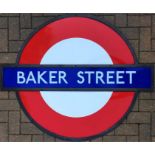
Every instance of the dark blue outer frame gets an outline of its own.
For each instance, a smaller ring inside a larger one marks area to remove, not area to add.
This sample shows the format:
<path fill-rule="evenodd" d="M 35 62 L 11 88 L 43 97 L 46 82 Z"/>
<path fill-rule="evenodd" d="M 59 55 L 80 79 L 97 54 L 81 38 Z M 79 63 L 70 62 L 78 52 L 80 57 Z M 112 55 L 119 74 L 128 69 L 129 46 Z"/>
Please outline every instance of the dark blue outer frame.
<path fill-rule="evenodd" d="M 93 15 L 85 14 L 77 14 L 71 13 L 73 14 L 67 14 L 61 15 L 57 17 L 53 18 L 50 20 L 46 22 L 34 30 L 29 36 L 24 43 L 19 52 L 17 58 L 16 64 L 18 65 L 20 58 L 20 57 L 25 46 L 28 42 L 33 36 L 34 34 L 46 25 L 57 20 L 69 17 L 84 17 L 93 19 L 98 21 L 108 26 L 113 29 L 113 30 L 119 34 L 126 43 L 131 51 L 135 61 L 135 65 L 138 64 L 138 61 L 134 52 L 134 50 L 126 38 L 117 28 L 113 26 L 107 21 L 102 19 L 102 20 Z M 123 117 L 116 123 L 110 128 L 107 130 L 103 132 L 93 136 L 87 137 L 78 138 L 66 137 L 59 135 L 56 134 L 51 132 L 44 128 L 36 122 L 33 120 L 24 107 L 20 99 L 19 94 L 20 93 L 16 92 L 16 95 L 21 107 L 26 115 L 31 121 L 34 124 L 41 130 L 52 136 L 56 138 L 59 138 L 63 140 L 70 141 L 82 141 L 91 140 L 97 138 L 101 136 L 103 136 L 114 129 L 119 126 L 121 122 L 123 122 L 126 118 L 128 114 L 132 109 L 133 107 L 139 92 L 140 91 L 136 91 L 135 97 L 133 99 L 132 103 L 130 107 Z"/>

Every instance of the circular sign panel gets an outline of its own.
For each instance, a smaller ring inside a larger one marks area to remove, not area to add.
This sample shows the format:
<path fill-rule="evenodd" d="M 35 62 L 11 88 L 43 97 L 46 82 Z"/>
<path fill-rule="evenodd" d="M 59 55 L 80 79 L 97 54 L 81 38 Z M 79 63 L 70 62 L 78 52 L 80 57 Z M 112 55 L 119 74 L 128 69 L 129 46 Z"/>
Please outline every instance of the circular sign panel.
<path fill-rule="evenodd" d="M 48 22 L 40 28 L 30 37 L 21 51 L 20 55 L 19 55 L 17 64 L 36 65 L 52 64 L 63 65 L 101 65 L 106 64 L 115 65 L 119 64 L 123 65 L 134 64 L 136 63 L 132 50 L 127 42 L 121 34 L 104 21 L 101 21 L 93 17 L 83 16 L 64 16 Z M 35 91 L 18 91 L 17 94 L 23 108 L 26 113 L 38 127 L 49 133 L 58 137 L 70 140 L 85 140 L 93 138 L 106 133 L 116 126 L 119 123 L 129 110 L 135 97 L 135 92 L 126 92 L 104 91 L 52 91 L 39 90 Z"/>

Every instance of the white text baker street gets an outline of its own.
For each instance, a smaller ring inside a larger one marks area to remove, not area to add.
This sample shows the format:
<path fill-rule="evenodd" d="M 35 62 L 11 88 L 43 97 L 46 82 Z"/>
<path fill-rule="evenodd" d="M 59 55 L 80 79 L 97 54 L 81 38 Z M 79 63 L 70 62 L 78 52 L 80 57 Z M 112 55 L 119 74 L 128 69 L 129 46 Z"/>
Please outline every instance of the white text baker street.
<path fill-rule="evenodd" d="M 72 80 L 76 80 L 76 83 L 81 85 L 82 84 L 89 84 L 93 83 L 98 84 L 124 84 L 129 83 L 127 84 L 132 84 L 133 80 L 134 74 L 136 74 L 136 71 L 123 71 L 119 70 L 115 71 L 104 71 L 106 72 L 100 71 L 78 71 L 74 77 L 72 77 L 68 78 L 69 75 L 64 71 L 55 71 L 51 70 L 53 71 L 37 71 L 37 74 L 32 71 L 27 72 L 29 73 L 25 73 L 22 71 L 17 71 L 17 84 L 66 84 L 66 85 L 70 83 Z M 129 78 L 124 78 L 124 76 L 128 77 Z M 68 80 L 69 78 L 70 80 L 70 81 Z M 124 80 L 127 79 L 129 80 Z"/>

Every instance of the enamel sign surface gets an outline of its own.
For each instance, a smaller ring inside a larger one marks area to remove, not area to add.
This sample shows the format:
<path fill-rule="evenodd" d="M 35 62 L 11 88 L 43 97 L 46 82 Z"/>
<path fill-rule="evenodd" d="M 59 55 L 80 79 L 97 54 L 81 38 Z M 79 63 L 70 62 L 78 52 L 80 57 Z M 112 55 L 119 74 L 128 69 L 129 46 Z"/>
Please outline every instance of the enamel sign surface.
<path fill-rule="evenodd" d="M 93 17 L 83 16 L 64 16 L 48 22 L 36 31 L 27 41 L 21 51 L 16 64 L 11 66 L 5 64 L 2 70 L 3 74 L 2 79 L 3 81 L 2 86 L 4 90 L 13 90 L 17 91 L 18 97 L 23 108 L 26 113 L 38 127 L 50 134 L 55 135 L 61 138 L 69 140 L 87 140 L 105 134 L 116 126 L 123 118 L 131 108 L 132 106 L 138 91 L 144 90 L 148 90 L 152 88 L 152 67 L 148 65 L 146 66 L 138 65 L 133 50 L 127 41 L 118 31 L 104 21 L 101 21 Z M 12 76 L 10 81 L 10 75 Z"/>

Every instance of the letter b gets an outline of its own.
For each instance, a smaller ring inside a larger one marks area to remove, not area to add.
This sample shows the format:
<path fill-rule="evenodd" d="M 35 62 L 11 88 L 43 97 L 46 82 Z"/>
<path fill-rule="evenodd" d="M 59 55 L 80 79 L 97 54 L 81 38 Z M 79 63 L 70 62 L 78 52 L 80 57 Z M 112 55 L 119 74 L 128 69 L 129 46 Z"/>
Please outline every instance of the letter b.
<path fill-rule="evenodd" d="M 20 71 L 18 71 L 17 74 L 17 84 L 21 84 L 25 83 L 25 81 L 24 72 Z"/>

